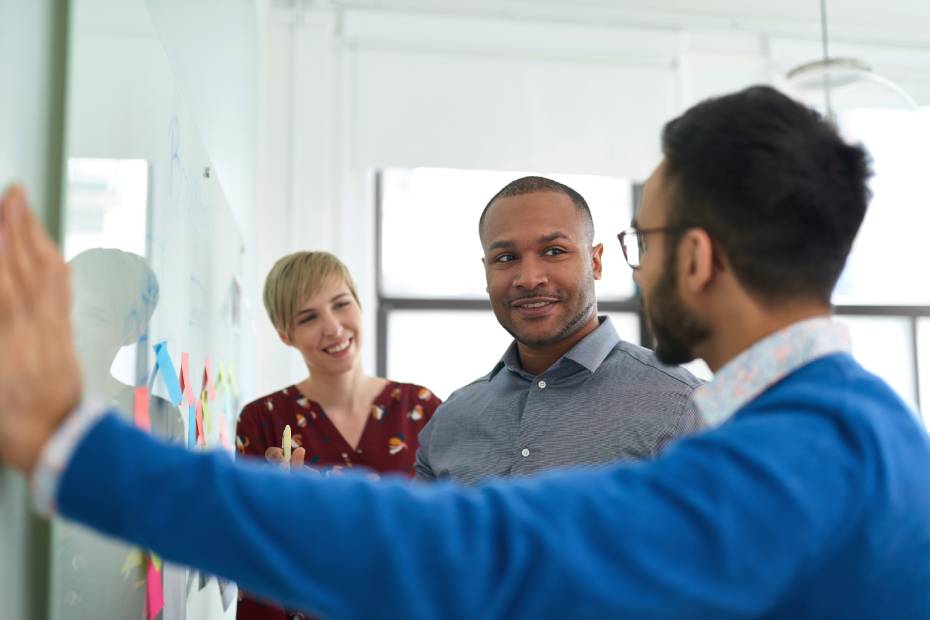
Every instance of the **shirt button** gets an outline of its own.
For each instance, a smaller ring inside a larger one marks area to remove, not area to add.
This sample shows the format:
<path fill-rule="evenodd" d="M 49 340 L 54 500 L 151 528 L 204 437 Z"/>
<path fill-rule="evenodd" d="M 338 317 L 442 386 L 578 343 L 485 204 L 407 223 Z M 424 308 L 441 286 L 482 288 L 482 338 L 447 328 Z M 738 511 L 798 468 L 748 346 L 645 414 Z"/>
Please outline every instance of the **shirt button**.
<path fill-rule="evenodd" d="M 530 450 L 527 448 L 523 448 L 521 451 L 521 455 L 524 457 L 528 457 L 530 453 Z"/>
<path fill-rule="evenodd" d="M 545 380 L 540 380 L 538 383 L 538 387 L 541 389 L 545 389 L 547 386 L 547 384 Z"/>

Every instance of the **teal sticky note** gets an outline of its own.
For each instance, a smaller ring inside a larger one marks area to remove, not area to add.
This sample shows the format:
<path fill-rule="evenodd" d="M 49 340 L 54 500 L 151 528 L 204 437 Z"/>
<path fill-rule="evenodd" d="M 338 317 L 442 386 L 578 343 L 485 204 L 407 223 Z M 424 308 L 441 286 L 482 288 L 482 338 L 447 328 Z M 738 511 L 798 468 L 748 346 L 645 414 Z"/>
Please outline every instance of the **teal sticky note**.
<path fill-rule="evenodd" d="M 155 351 L 158 371 L 164 382 L 172 403 L 176 406 L 180 405 L 182 397 L 178 375 L 168 354 L 166 341 L 161 341 L 153 347 Z"/>
<path fill-rule="evenodd" d="M 194 447 L 196 443 L 196 405 L 189 405 L 188 408 L 189 413 L 188 428 L 188 435 L 187 446 L 190 448 Z"/>

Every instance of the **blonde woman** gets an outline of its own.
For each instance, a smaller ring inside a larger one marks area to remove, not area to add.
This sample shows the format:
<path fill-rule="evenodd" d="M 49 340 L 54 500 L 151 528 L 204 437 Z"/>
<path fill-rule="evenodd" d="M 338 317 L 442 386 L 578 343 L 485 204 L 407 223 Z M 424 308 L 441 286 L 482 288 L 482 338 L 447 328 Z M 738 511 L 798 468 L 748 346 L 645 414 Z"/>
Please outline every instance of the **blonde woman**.
<path fill-rule="evenodd" d="M 245 405 L 237 426 L 237 447 L 241 456 L 263 458 L 276 452 L 286 425 L 291 425 L 293 446 L 305 449 L 305 463 L 316 468 L 335 470 L 362 467 L 375 472 L 413 476 L 418 434 L 441 402 L 427 389 L 418 385 L 395 382 L 363 373 L 361 361 L 362 332 L 359 300 L 352 278 L 343 262 L 327 252 L 298 252 L 279 259 L 266 278 L 263 297 L 268 315 L 283 343 L 300 351 L 310 375 L 302 381 Z M 240 600 L 237 618 L 251 620 L 303 618 L 302 614 L 281 610 L 244 595 Z M 307 525 L 312 528 L 312 510 L 308 510 Z"/>

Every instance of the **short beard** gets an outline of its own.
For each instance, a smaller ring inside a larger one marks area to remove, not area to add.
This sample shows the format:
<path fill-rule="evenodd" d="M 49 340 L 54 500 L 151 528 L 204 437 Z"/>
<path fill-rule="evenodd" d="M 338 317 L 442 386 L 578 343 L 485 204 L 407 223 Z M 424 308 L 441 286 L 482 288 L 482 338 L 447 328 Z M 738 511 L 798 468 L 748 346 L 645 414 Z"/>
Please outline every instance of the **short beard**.
<path fill-rule="evenodd" d="M 542 348 L 556 344 L 568 338 L 578 332 L 586 323 L 595 305 L 595 301 L 592 300 L 574 317 L 563 326 L 561 330 L 549 338 L 531 341 L 522 339 L 513 331 L 509 329 L 507 330 L 517 341 L 526 346 L 532 348 Z"/>
<path fill-rule="evenodd" d="M 677 246 L 672 246 L 675 248 L 664 266 L 663 272 L 655 287 L 648 303 L 643 298 L 643 310 L 655 339 L 655 354 L 659 361 L 665 364 L 674 365 L 687 363 L 695 359 L 694 347 L 712 335 L 710 327 L 698 318 L 682 303 L 677 291 L 678 284 L 677 271 Z"/>

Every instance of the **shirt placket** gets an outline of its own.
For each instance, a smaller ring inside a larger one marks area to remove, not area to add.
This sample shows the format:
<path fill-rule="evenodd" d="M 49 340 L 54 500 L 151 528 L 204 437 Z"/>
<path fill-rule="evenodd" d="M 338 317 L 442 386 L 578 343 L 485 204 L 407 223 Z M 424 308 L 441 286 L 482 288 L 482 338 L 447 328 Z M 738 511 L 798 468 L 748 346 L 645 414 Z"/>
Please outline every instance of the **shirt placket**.
<path fill-rule="evenodd" d="M 526 472 L 538 469 L 534 465 L 541 456 L 537 453 L 539 448 L 535 441 L 543 418 L 551 408 L 551 392 L 555 384 L 555 379 L 549 372 L 535 377 L 529 377 L 528 393 L 519 424 L 519 432 L 515 442 L 516 460 L 514 470 L 518 472 Z"/>

